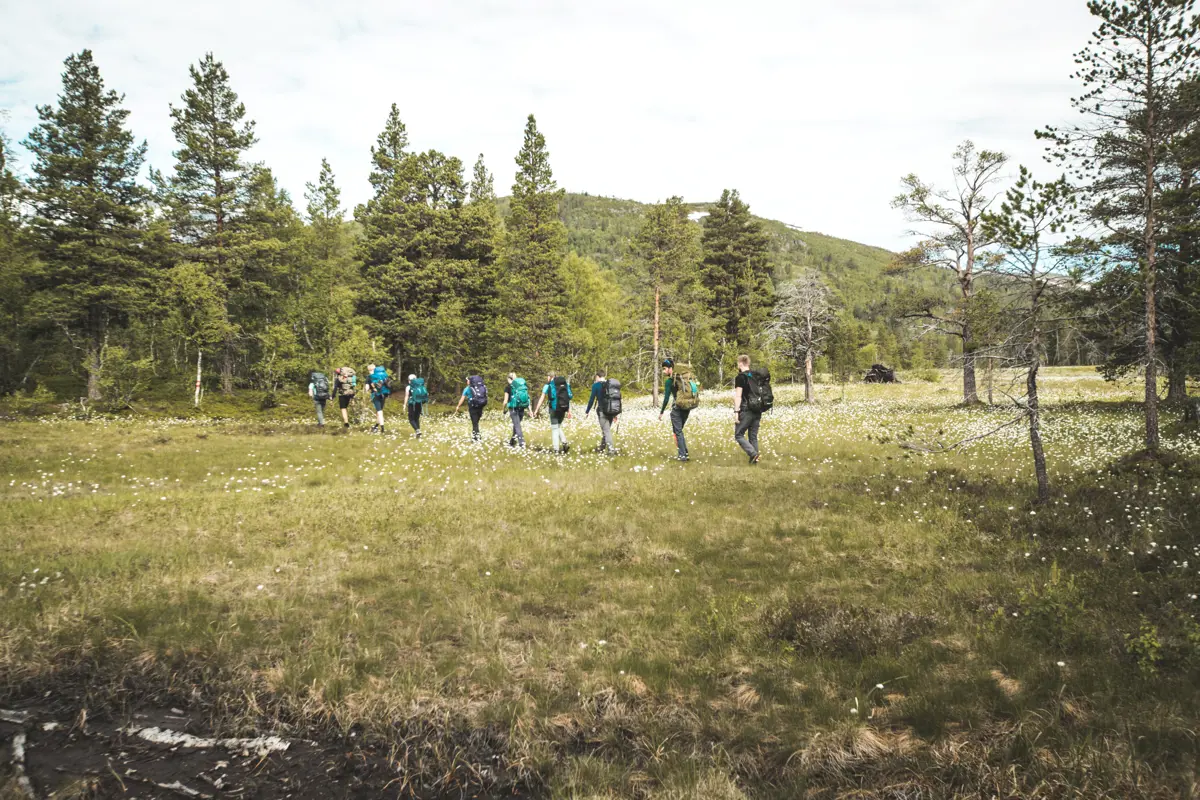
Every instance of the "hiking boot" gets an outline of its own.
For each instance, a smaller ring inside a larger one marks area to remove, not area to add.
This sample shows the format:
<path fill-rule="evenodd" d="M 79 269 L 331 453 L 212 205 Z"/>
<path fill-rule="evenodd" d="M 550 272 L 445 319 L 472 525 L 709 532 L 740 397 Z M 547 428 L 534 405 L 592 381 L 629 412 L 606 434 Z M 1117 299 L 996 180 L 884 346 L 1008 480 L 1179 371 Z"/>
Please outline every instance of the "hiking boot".
<path fill-rule="evenodd" d="M 568 443 L 564 443 L 562 446 L 562 453 L 565 454 L 569 453 L 570 449 L 570 445 Z"/>
<path fill-rule="evenodd" d="M 762 455 L 757 453 L 753 456 L 751 456 L 749 461 L 750 465 L 758 465 Z"/>
<path fill-rule="evenodd" d="M 348 429 L 347 430 L 350 428 L 350 424 L 347 422 L 343 424 L 344 429 Z"/>

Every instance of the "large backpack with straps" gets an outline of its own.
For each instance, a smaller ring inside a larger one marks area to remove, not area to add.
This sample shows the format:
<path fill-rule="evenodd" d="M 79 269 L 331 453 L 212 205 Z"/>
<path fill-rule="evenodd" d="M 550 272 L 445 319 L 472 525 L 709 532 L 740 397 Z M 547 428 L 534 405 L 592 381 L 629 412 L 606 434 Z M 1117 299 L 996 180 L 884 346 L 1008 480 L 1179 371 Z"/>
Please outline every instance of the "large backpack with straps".
<path fill-rule="evenodd" d="M 550 390 L 549 395 L 550 405 L 550 409 L 557 412 L 565 412 L 569 410 L 572 397 L 572 393 L 568 380 L 565 376 L 558 376 L 549 384 Z"/>
<path fill-rule="evenodd" d="M 487 389 L 483 378 L 479 375 L 474 375 L 469 377 L 468 382 L 470 392 L 469 405 L 476 408 L 481 408 L 485 406 L 488 400 Z"/>
<path fill-rule="evenodd" d="M 341 367 L 339 378 L 341 384 L 340 393 L 343 396 L 353 397 L 356 393 L 357 380 L 355 370 L 349 367 Z"/>
<path fill-rule="evenodd" d="M 330 397 L 330 386 L 328 378 L 324 373 L 318 372 L 312 372 L 310 379 L 313 386 L 314 399 L 320 401 L 328 400 Z"/>
<path fill-rule="evenodd" d="M 411 405 L 428 403 L 429 393 L 423 378 L 415 378 L 409 384 L 410 388 L 409 403 Z"/>
<path fill-rule="evenodd" d="M 621 383 L 617 380 L 610 378 L 603 383 L 599 400 L 599 412 L 609 417 L 617 417 L 622 411 Z"/>
<path fill-rule="evenodd" d="M 676 364 L 673 369 L 674 406 L 682 410 L 688 410 L 695 409 L 699 404 L 701 387 L 689 364 Z"/>
<path fill-rule="evenodd" d="M 748 376 L 749 388 L 748 397 L 744 398 L 745 407 L 749 410 L 755 412 L 765 412 L 772 409 L 774 400 L 770 374 L 766 368 L 749 371 Z"/>
<path fill-rule="evenodd" d="M 370 377 L 371 389 L 374 394 L 382 396 L 386 396 L 390 394 L 391 390 L 391 380 L 385 367 L 377 366 Z"/>
<path fill-rule="evenodd" d="M 514 409 L 525 409 L 529 408 L 530 400 L 527 383 L 523 378 L 518 377 L 513 379 L 510 385 L 510 392 L 509 408 Z"/>

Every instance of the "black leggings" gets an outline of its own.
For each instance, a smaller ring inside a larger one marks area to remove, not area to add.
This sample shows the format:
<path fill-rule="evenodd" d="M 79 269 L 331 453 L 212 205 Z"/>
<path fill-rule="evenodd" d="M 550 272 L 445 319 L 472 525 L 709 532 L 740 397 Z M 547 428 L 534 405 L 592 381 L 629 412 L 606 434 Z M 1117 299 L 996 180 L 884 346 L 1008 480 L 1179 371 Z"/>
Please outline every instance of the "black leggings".
<path fill-rule="evenodd" d="M 422 404 L 413 403 L 408 405 L 408 420 L 413 429 L 418 432 L 420 431 L 420 419 L 422 412 Z"/>
<path fill-rule="evenodd" d="M 468 405 L 468 409 L 472 428 L 472 437 L 479 440 L 481 437 L 479 424 L 485 407 L 479 406 Z"/>

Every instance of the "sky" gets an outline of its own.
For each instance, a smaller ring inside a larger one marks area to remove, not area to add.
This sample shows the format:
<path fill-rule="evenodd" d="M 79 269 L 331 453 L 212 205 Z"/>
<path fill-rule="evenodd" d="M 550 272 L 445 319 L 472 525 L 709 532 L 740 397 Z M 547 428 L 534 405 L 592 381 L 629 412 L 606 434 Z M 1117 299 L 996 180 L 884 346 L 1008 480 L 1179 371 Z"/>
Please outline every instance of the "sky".
<path fill-rule="evenodd" d="M 3 130 L 18 144 L 37 123 L 35 106 L 56 101 L 64 58 L 89 47 L 108 86 L 124 94 L 133 133 L 149 142 L 149 164 L 167 170 L 173 163 L 169 111 L 189 84 L 188 67 L 210 50 L 226 67 L 259 136 L 249 158 L 267 164 L 302 209 L 305 182 L 315 180 L 322 156 L 330 160 L 348 210 L 368 197 L 369 150 L 395 101 L 415 149 L 437 149 L 463 159 L 468 173 L 480 152 L 495 175 L 498 194 L 508 194 L 527 114 L 536 114 L 559 185 L 569 191 L 655 202 L 676 194 L 695 202 L 715 200 L 724 188 L 737 188 L 755 213 L 813 231 L 898 250 L 911 240 L 909 223 L 889 203 L 911 171 L 936 185 L 950 183 L 950 155 L 963 139 L 1006 153 L 1044 178 L 1057 177 L 1033 131 L 1071 120 L 1073 54 L 1085 44 L 1093 27 L 1084 0 L 489 0 L 208 0 L 204 3 L 173 0 L 9 0 L 0 9 L 0 108 L 8 111 Z"/>

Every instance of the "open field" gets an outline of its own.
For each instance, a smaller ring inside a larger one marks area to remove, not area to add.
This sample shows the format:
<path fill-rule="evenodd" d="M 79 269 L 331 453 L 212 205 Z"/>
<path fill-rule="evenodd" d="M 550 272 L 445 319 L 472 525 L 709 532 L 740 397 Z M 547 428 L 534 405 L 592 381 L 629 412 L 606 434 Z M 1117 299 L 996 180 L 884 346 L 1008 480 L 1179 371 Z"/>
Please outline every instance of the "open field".
<path fill-rule="evenodd" d="M 1049 370 L 1044 382 L 1047 452 L 1056 499 L 1036 507 L 1026 430 L 1018 425 L 962 450 L 928 456 L 900 448 L 900 441 L 954 441 L 1003 423 L 1007 409 L 961 409 L 955 381 L 881 386 L 820 387 L 821 404 L 804 408 L 790 387 L 762 425 L 763 464 L 750 468 L 733 442 L 728 400 L 709 397 L 687 427 L 693 463 L 675 464 L 669 426 L 642 400 L 620 422 L 617 458 L 597 455 L 594 420 L 569 422 L 570 455 L 508 449 L 506 422 L 490 410 L 482 444 L 471 443 L 466 418 L 430 418 L 419 442 L 396 416 L 384 436 L 322 434 L 301 421 L 36 420 L 0 424 L 0 706 L 63 722 L 57 731 L 28 725 L 27 761 L 40 792 L 71 783 L 76 796 L 172 796 L 92 753 L 135 752 L 135 734 L 116 731 L 138 713 L 199 735 L 284 737 L 302 757 L 288 786 L 288 753 L 260 756 L 253 746 L 223 753 L 229 771 L 253 761 L 264 786 L 246 796 L 538 796 L 570 798 L 1025 797 L 1197 797 L 1200 717 L 1200 503 L 1200 438 L 1168 413 L 1168 465 L 1113 464 L 1140 446 L 1136 387 L 1106 384 L 1089 370 Z M 212 766 L 179 761 L 172 778 L 218 797 Z M 526 429 L 531 445 L 550 446 L 545 417 Z M 0 769 L 0 797 L 19 796 L 11 766 Z M 68 749 L 81 754 L 59 773 L 49 753 Z"/>

